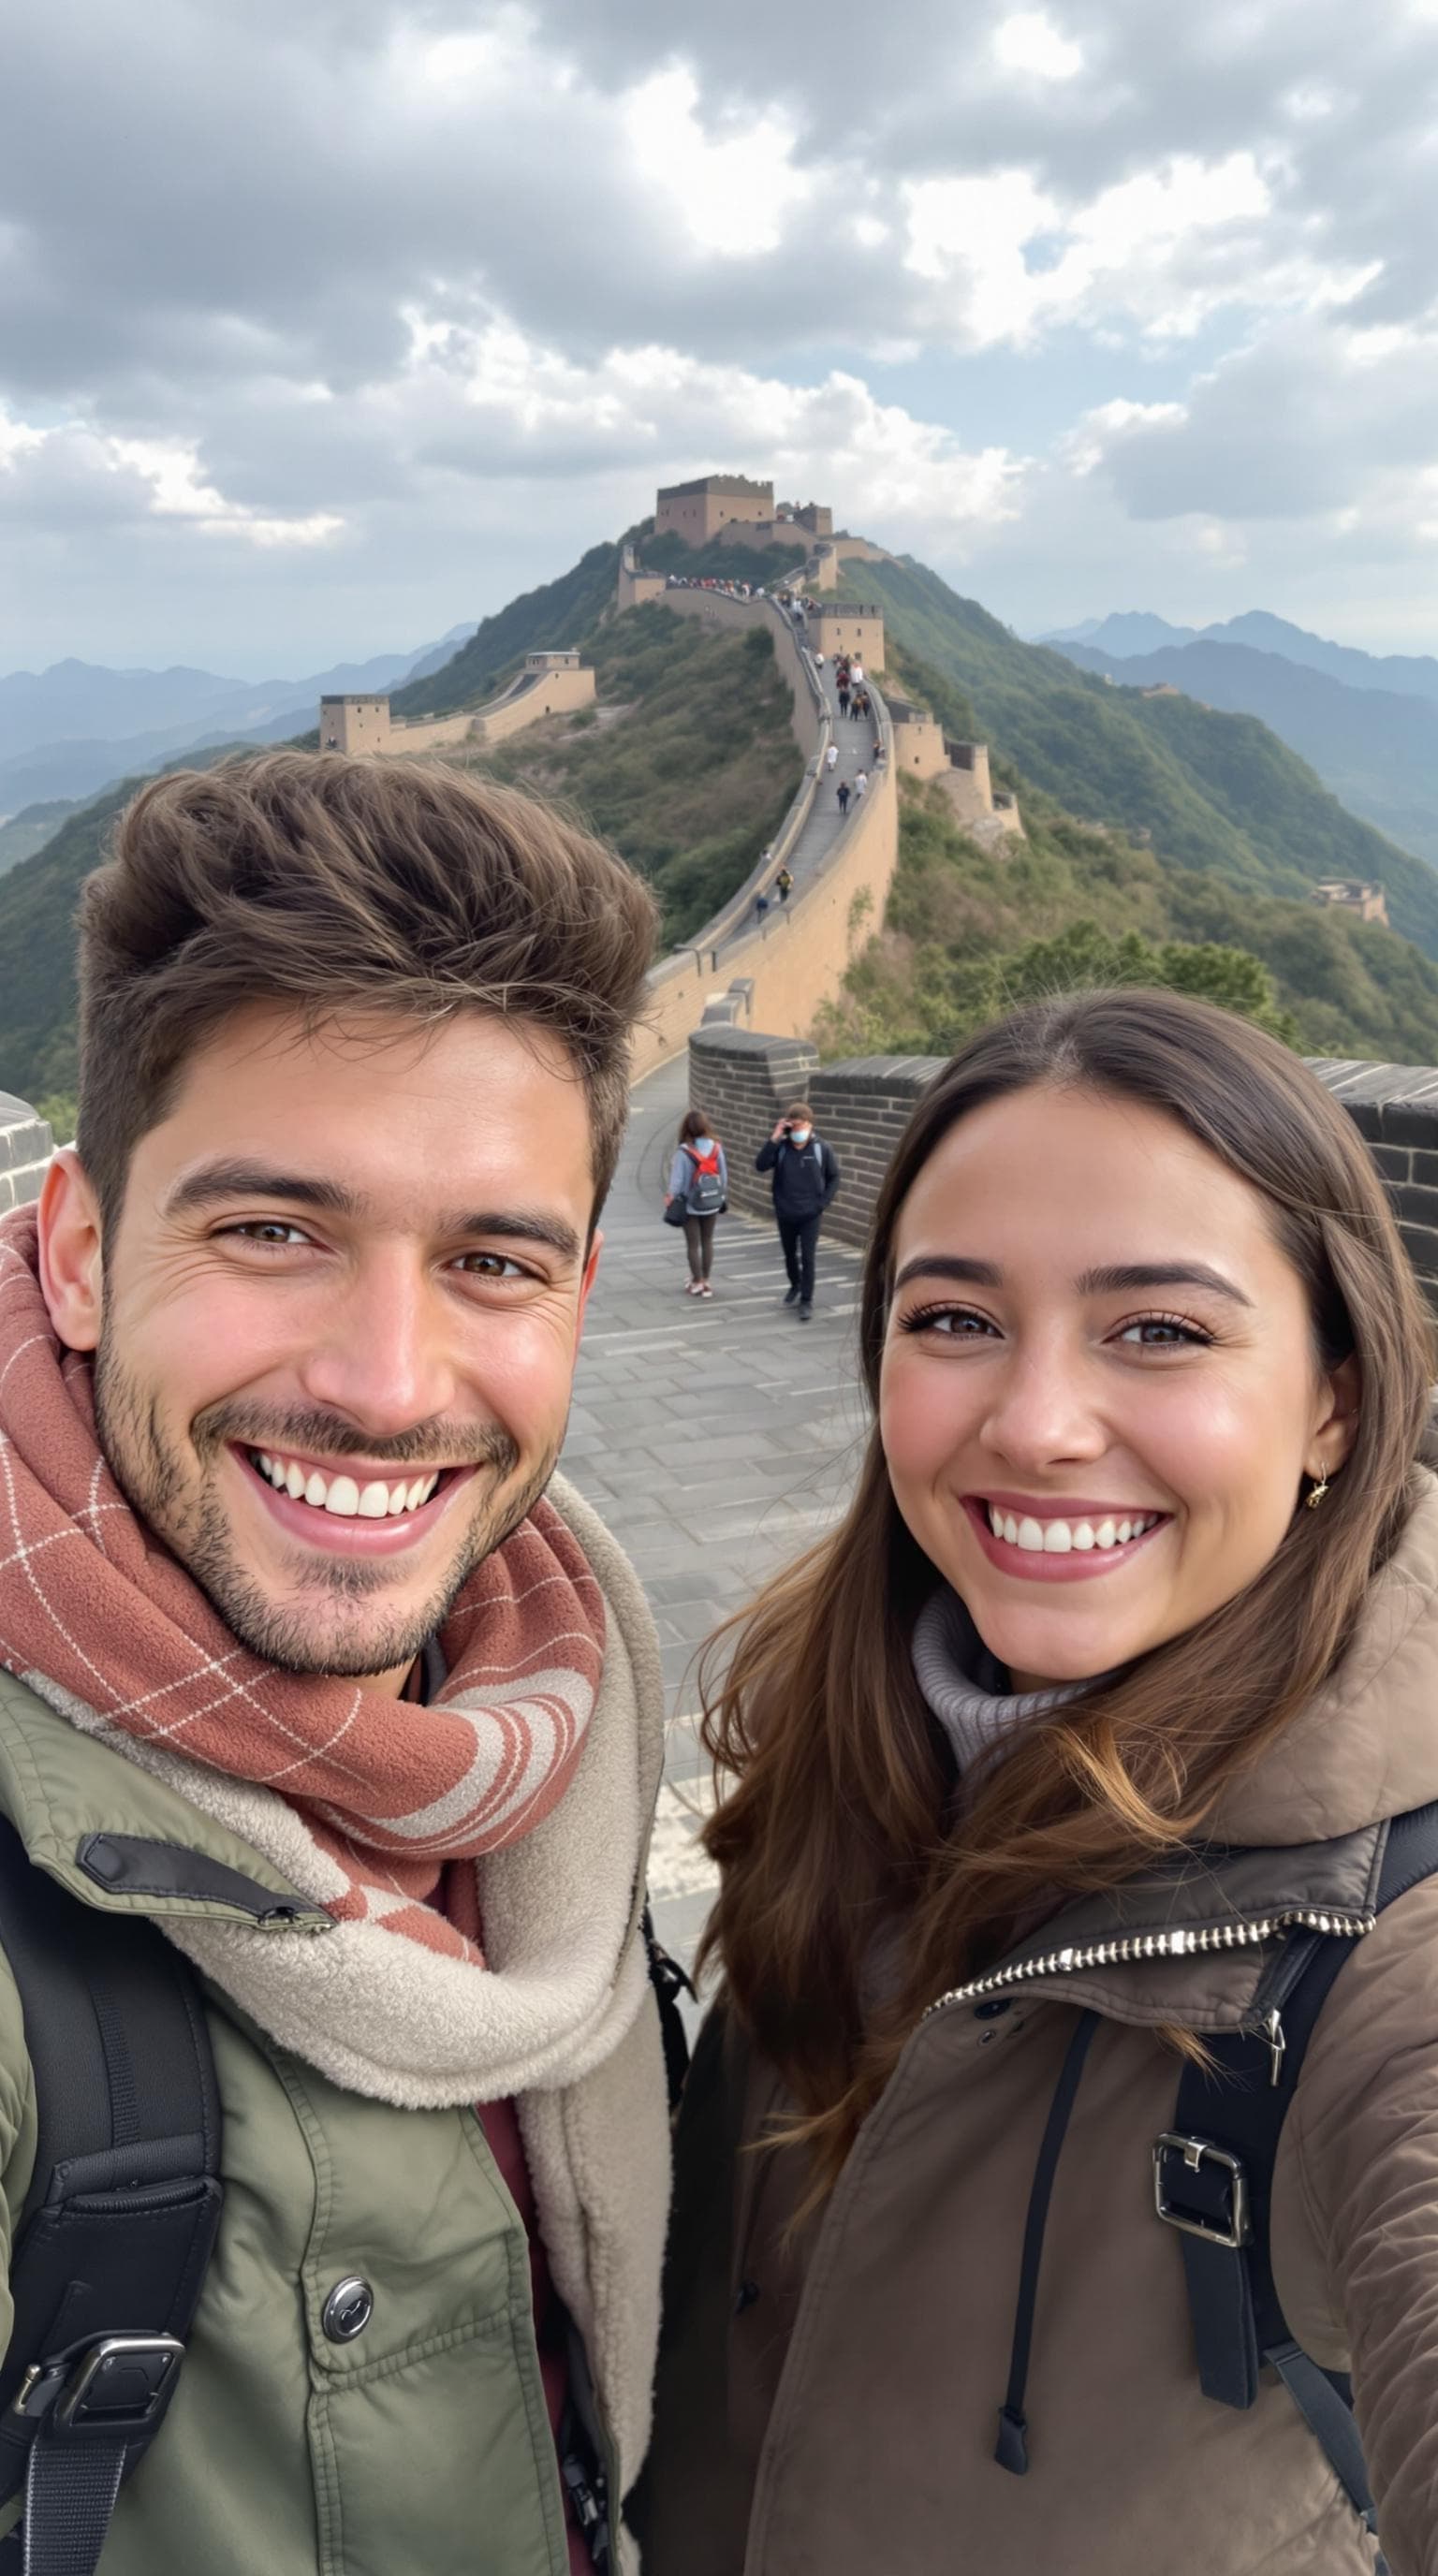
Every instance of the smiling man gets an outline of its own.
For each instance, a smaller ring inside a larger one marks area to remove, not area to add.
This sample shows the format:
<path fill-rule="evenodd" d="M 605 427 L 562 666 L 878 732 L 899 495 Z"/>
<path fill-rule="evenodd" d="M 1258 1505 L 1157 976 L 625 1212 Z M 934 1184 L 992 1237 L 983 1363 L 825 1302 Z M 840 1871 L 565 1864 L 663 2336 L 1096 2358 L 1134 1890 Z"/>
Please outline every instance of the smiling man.
<path fill-rule="evenodd" d="M 70 2397 L 118 2316 L 87 2317 L 81 2266 L 42 2324 L 0 2296 L 0 2347 L 41 2370 L 2 2427 L 0 2535 L 24 2519 L 25 2565 L 120 2576 L 202 2565 L 210 2576 L 465 2570 L 467 2576 L 551 2576 L 624 2562 L 616 2511 L 645 2443 L 668 2169 L 663 2070 L 641 1926 L 645 1854 L 663 1747 L 657 1650 L 631 1570 L 591 1513 L 554 1476 L 626 1103 L 628 1038 L 653 937 L 651 898 L 613 855 L 532 801 L 443 769 L 288 753 L 155 783 L 134 802 L 81 908 L 82 1064 L 78 1145 L 56 1156 L 39 1207 L 0 1226 L 0 1805 L 25 1851 L 91 1918 L 148 1916 L 199 1972 L 218 2095 L 223 2210 L 168 2419 L 133 2477 L 134 2452 Z M 0 1961 L 0 2219 L 20 2270 L 51 2133 L 17 1987 Z M 110 2490 L 76 2540 L 76 2478 Z"/>

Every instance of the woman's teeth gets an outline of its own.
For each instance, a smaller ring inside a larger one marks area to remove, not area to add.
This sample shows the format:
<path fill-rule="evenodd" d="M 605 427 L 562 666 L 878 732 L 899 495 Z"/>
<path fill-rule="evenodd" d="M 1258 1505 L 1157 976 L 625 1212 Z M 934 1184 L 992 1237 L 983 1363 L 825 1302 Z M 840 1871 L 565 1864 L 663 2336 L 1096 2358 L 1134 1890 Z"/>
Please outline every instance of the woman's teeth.
<path fill-rule="evenodd" d="M 433 1497 L 441 1471 L 435 1471 L 412 1481 L 393 1484 L 376 1480 L 360 1485 L 347 1474 L 325 1476 L 314 1469 L 258 1451 L 249 1452 L 253 1466 L 278 1490 L 334 1515 L 380 1518 L 413 1512 Z"/>
<path fill-rule="evenodd" d="M 1104 1518 L 1096 1523 L 1086 1519 L 1073 1522 L 1055 1519 L 1042 1521 L 1003 1513 L 991 1504 L 986 1506 L 991 1533 L 1027 1552 L 1062 1553 L 1113 1549 L 1141 1536 L 1165 1516 L 1158 1514 L 1141 1514 L 1122 1519 Z"/>

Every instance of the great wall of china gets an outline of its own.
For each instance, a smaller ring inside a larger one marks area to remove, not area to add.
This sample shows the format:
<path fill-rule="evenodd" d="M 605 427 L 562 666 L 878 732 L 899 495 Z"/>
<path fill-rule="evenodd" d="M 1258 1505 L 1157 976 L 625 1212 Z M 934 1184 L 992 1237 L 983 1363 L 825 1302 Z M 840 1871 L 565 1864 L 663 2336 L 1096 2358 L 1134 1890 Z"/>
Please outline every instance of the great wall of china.
<path fill-rule="evenodd" d="M 885 1058 L 822 1066 L 810 1035 L 820 1006 L 835 995 L 856 948 L 881 921 L 898 854 L 898 777 L 936 782 L 966 829 L 991 843 L 1023 831 L 1013 799 L 992 790 L 987 745 L 951 741 L 929 710 L 876 686 L 886 653 L 880 608 L 830 597 L 844 562 L 885 559 L 870 541 L 835 533 L 827 506 L 775 504 L 772 484 L 714 474 L 658 491 L 654 528 L 697 549 L 719 539 L 756 547 L 809 545 L 802 571 L 755 596 L 741 586 L 646 570 L 631 548 L 621 558 L 613 613 L 658 600 L 674 614 L 742 632 L 765 627 L 791 696 L 793 729 L 806 767 L 781 831 L 726 906 L 696 935 L 655 966 L 634 1060 L 635 1083 L 684 1057 L 721 1133 L 763 1135 L 787 1096 L 804 1089 L 845 1163 L 846 1187 L 831 1224 L 836 1235 L 859 1242 L 896 1135 L 933 1067 L 926 1060 Z M 321 746 L 385 758 L 497 743 L 528 726 L 594 702 L 595 673 L 570 649 L 530 652 L 510 684 L 487 703 L 437 719 L 394 724 L 386 697 L 325 698 L 320 707 Z M 1325 1060 L 1316 1068 L 1349 1108 L 1379 1159 L 1415 1267 L 1438 1312 L 1438 1071 Z M 0 1093 L 0 1211 L 36 1197 L 53 1146 L 49 1129 L 25 1103 Z M 837 709 L 832 666 L 838 651 L 859 656 L 869 677 L 883 758 L 870 765 L 868 792 L 840 814 L 833 787 L 869 754 Z M 756 919 L 755 901 L 785 865 L 794 879 L 791 899 Z M 762 1212 L 763 1190 L 737 1161 L 732 1189 L 736 1207 Z M 832 773 L 825 764 L 832 743 L 841 756 Z"/>
<path fill-rule="evenodd" d="M 938 781 L 964 827 L 990 843 L 1023 832 L 1013 798 L 992 791 L 987 745 L 951 742 L 929 711 L 901 698 L 886 703 L 870 679 L 883 757 L 845 820 L 834 800 L 839 777 L 852 775 L 860 748 L 840 717 L 831 677 L 836 653 L 854 652 L 872 676 L 885 669 L 882 610 L 832 597 L 844 564 L 883 559 L 883 548 L 834 530 L 826 504 L 776 505 L 772 484 L 720 473 L 658 490 L 654 535 L 676 537 L 695 551 L 716 541 L 741 543 L 753 552 L 802 540 L 810 550 L 801 571 L 757 597 L 736 583 L 690 583 L 676 573 L 647 570 L 631 546 L 621 553 L 613 614 L 649 603 L 733 631 L 767 630 L 792 701 L 794 734 L 805 761 L 804 777 L 777 837 L 721 912 L 653 970 L 650 1009 L 635 1048 L 635 1079 L 679 1055 L 696 1025 L 718 1021 L 806 1037 L 823 1002 L 834 998 L 857 946 L 882 918 L 898 852 L 898 775 Z M 595 675 L 573 650 L 530 653 L 510 687 L 486 705 L 430 720 L 395 723 L 384 696 L 325 698 L 320 707 L 320 746 L 382 758 L 489 746 L 544 718 L 592 703 Z M 794 878 L 791 900 L 756 920 L 755 901 L 784 866 Z M 794 593 L 816 604 L 796 618 L 788 603 Z M 842 755 L 832 771 L 824 765 L 832 742 Z"/>

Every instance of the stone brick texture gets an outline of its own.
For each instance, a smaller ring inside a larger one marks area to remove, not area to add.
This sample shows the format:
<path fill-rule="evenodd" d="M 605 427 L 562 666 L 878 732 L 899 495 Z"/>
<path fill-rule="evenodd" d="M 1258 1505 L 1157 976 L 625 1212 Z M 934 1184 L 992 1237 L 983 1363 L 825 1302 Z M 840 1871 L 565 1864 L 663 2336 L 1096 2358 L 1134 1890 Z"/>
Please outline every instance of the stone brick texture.
<path fill-rule="evenodd" d="M 39 1195 L 45 1169 L 54 1147 L 50 1129 L 24 1101 L 0 1091 L 0 1216 L 17 1205 L 32 1203 Z"/>
<path fill-rule="evenodd" d="M 755 1214 L 768 1212 L 768 1182 L 752 1172 L 752 1158 L 791 1098 L 806 1097 L 814 1108 L 816 1128 L 838 1154 L 844 1181 L 825 1224 L 837 1240 L 862 1245 L 885 1173 L 905 1124 L 926 1086 L 943 1069 L 940 1059 L 883 1057 L 820 1066 L 815 1048 L 803 1041 L 732 1028 L 706 1027 L 690 1036 L 690 1100 L 703 1107 L 727 1147 L 734 1204 Z M 1430 1310 L 1438 1319 L 1438 1069 L 1323 1059 L 1311 1061 L 1312 1069 L 1342 1103 L 1369 1144 Z"/>

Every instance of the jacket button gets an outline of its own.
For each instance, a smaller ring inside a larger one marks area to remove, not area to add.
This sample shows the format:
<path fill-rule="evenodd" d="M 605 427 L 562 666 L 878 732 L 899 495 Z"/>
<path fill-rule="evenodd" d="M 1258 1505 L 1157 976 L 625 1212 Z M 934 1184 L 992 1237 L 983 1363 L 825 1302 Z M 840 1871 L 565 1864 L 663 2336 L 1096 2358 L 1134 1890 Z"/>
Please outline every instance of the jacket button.
<path fill-rule="evenodd" d="M 347 2276 L 332 2289 L 325 2300 L 321 2315 L 324 2334 L 333 2343 L 347 2343 L 360 2335 L 371 2321 L 374 2305 L 373 2293 L 367 2282 L 355 2276 Z"/>

